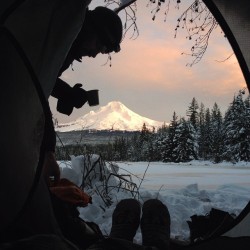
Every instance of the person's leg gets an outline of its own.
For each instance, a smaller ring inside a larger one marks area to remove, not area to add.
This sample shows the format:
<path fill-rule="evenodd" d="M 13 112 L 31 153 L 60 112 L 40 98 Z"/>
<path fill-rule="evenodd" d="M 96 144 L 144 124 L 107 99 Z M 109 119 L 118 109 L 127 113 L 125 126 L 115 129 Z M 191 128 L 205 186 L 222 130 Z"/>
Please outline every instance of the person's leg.
<path fill-rule="evenodd" d="M 160 201 L 156 199 L 152 199 L 145 202 L 142 209 L 141 227 L 142 235 L 142 244 L 145 246 L 154 246 L 156 247 L 160 250 L 168 250 L 169 248 L 170 234 L 170 215 L 168 210 L 166 206 Z"/>
<path fill-rule="evenodd" d="M 120 201 L 117 205 L 113 213 L 112 218 L 112 226 L 110 234 L 111 239 L 112 238 L 117 238 L 132 241 L 135 235 L 140 223 L 140 216 L 141 208 L 140 204 L 137 200 L 133 199 L 127 199 Z"/>

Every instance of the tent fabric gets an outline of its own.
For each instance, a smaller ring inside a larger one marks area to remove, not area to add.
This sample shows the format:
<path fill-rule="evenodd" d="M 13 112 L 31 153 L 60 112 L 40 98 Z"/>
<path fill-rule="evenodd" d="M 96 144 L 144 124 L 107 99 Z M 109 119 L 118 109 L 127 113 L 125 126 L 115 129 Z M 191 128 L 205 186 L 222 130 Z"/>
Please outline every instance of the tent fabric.
<path fill-rule="evenodd" d="M 40 177 L 42 169 L 44 152 L 43 142 L 47 132 L 43 133 L 44 122 L 49 111 L 47 102 L 44 98 L 43 92 L 39 82 L 24 52 L 15 39 L 5 28 L 0 28 L 0 42 L 1 58 L 5 63 L 5 67 L 0 67 L 1 76 L 5 83 L 2 87 L 0 94 L 0 102 L 2 107 L 2 114 L 5 118 L 1 123 L 1 127 L 0 131 L 2 140 L 1 151 L 3 155 L 1 168 L 0 197 L 2 201 L 0 210 L 1 218 L 0 230 L 2 231 L 0 235 L 0 241 L 6 241 L 9 237 L 39 233 L 55 233 L 59 235 L 60 231 L 53 215 L 53 211 L 50 202 L 50 196 L 48 192 L 48 188 L 45 184 L 44 179 Z M 13 228 L 15 232 L 13 235 Z M 49 119 L 51 118 L 49 113 Z"/>
<path fill-rule="evenodd" d="M 206 241 L 186 247 L 185 248 L 185 249 L 192 250 L 232 250 L 238 249 L 243 250 L 249 250 L 250 242 L 250 237 L 241 237 L 233 238 L 220 236 L 220 237 Z M 176 250 L 178 249 L 174 249 L 172 250 Z"/>
<path fill-rule="evenodd" d="M 184 249 L 192 250 L 204 250 L 209 249 L 218 250 L 225 249 L 230 250 L 241 249 L 239 250 L 249 249 L 250 243 L 250 201 L 239 215 L 235 218 L 233 223 L 228 226 L 230 227 L 225 228 L 223 232 L 219 236 L 216 234 L 210 238 L 200 241 L 188 244 L 186 243 L 175 241 L 171 241 L 171 250 L 186 250 Z"/>
<path fill-rule="evenodd" d="M 4 63 L 4 67 L 0 67 L 0 71 L 2 82 L 0 96 L 0 103 L 2 108 L 1 113 L 1 127 L 0 131 L 1 141 L 1 148 L 0 150 L 2 159 L 0 173 L 1 178 L 0 187 L 0 193 L 1 205 L 1 213 L 0 211 L 1 220 L 0 229 L 10 222 L 12 216 L 5 216 L 9 214 L 15 216 L 24 204 L 27 198 L 35 177 L 36 167 L 38 164 L 43 133 L 38 133 L 37 128 L 43 128 L 44 123 L 43 110 L 41 104 L 31 77 L 18 52 L 4 32 L 0 32 L 0 51 L 1 59 Z M 18 84 L 22 78 L 24 84 Z M 18 71 L 14 70 L 18 67 Z M 32 105 L 32 110 L 29 109 Z"/>
<path fill-rule="evenodd" d="M 40 221 L 47 225 L 34 226 L 36 232 L 41 233 L 53 230 L 53 217 L 48 192 L 42 183 L 37 189 L 39 200 L 31 196 L 33 192 L 34 182 L 38 182 L 37 166 L 43 165 L 41 159 L 43 154 L 41 150 L 45 118 L 42 97 L 46 96 L 45 100 L 47 105 L 47 99 L 53 87 L 59 71 L 69 49 L 83 24 L 85 9 L 90 0 L 45 0 L 41 1 L 35 0 L 2 0 L 0 4 L 0 14 L 1 28 L 0 41 L 1 59 L 3 63 L 0 68 L 2 84 L 0 101 L 2 109 L 1 113 L 3 118 L 0 131 L 2 140 L 1 147 L 1 153 L 2 159 L 0 172 L 1 176 L 0 189 L 0 197 L 2 201 L 0 210 L 1 218 L 0 231 L 5 229 L 21 220 L 21 215 L 28 218 L 32 206 L 42 211 L 40 215 L 46 215 L 52 217 L 48 224 L 45 219 Z M 37 79 L 38 84 L 42 91 L 42 96 L 37 92 L 36 83 L 33 76 Z M 38 217 L 34 217 L 30 222 L 30 229 L 33 223 L 37 223 Z M 8 37 L 13 37 L 12 41 Z M 34 204 L 42 204 L 37 206 Z"/>
<path fill-rule="evenodd" d="M 249 91 L 250 89 L 250 35 L 250 5 L 248 0 L 242 0 L 238 1 L 232 0 L 203 0 L 214 16 L 223 30 L 229 41 L 234 51 L 237 58 L 247 84 Z"/>
<path fill-rule="evenodd" d="M 240 237 L 249 236 L 250 238 L 250 202 L 249 202 L 239 215 L 235 220 L 235 221 L 231 226 L 231 227 L 227 229 L 227 231 L 223 233 L 223 236 L 234 237 Z"/>
<path fill-rule="evenodd" d="M 25 0 L 15 9 L 13 11 L 4 22 L 4 26 L 10 31 L 20 44 L 25 52 L 43 88 L 45 96 L 48 98 L 52 90 L 58 75 L 60 69 L 73 42 L 82 27 L 85 15 L 85 10 L 91 0 L 45 0 L 41 1 L 35 0 Z M 5 3 L 10 1 L 8 0 L 0 0 L 0 9 L 8 7 L 10 5 Z"/>

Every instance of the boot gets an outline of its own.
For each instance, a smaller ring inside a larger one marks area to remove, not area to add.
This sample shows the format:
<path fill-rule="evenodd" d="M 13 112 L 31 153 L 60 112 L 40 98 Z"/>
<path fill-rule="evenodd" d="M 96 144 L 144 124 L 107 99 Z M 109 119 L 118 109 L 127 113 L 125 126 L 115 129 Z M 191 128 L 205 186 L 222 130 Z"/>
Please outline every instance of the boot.
<path fill-rule="evenodd" d="M 132 242 L 140 223 L 140 216 L 141 208 L 140 204 L 137 200 L 133 199 L 126 199 L 121 201 L 120 201 L 117 205 L 113 213 L 112 218 L 112 226 L 111 230 L 110 237 L 114 238 L 118 238 L 128 240 Z"/>
<path fill-rule="evenodd" d="M 156 247 L 160 250 L 168 250 L 170 241 L 170 215 L 168 210 L 166 206 L 160 201 L 156 199 L 152 199 L 145 202 L 142 209 L 143 214 L 142 215 L 141 222 L 140 227 L 141 225 L 142 239 L 142 244 L 145 246 L 152 246 Z"/>

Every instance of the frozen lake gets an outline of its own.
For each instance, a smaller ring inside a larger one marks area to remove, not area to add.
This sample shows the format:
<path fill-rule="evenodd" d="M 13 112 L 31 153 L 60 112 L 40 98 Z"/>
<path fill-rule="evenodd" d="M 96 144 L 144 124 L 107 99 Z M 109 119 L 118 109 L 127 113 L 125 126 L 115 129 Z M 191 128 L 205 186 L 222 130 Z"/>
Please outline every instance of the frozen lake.
<path fill-rule="evenodd" d="M 246 187 L 250 187 L 250 163 L 242 163 L 234 164 L 228 163 L 212 164 L 211 162 L 195 161 L 188 163 L 167 163 L 155 162 L 149 163 L 145 162 L 125 163 L 118 163 L 119 167 L 121 168 L 119 173 L 126 173 L 128 171 L 141 178 L 145 175 L 144 179 L 141 186 L 147 189 L 153 190 L 164 189 L 170 189 L 183 188 L 188 185 L 192 184 L 196 184 L 203 189 L 216 189 L 220 186 L 225 185 L 234 185 Z M 140 179 L 132 178 L 138 184 L 140 183 Z"/>

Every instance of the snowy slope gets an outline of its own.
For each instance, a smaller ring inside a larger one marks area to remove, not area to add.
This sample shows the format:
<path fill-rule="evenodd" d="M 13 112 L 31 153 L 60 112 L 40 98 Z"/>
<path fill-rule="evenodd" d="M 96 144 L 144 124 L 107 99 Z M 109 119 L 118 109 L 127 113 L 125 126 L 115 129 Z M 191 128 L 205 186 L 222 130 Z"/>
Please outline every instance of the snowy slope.
<path fill-rule="evenodd" d="M 120 162 L 116 164 L 113 161 L 112 164 L 106 163 L 106 166 L 110 169 L 112 165 L 118 174 L 122 174 L 131 175 L 132 181 L 136 183 L 140 193 L 139 200 L 141 204 L 148 199 L 157 198 L 167 205 L 171 216 L 171 238 L 187 240 L 189 236 L 189 228 L 186 222 L 193 214 L 203 215 L 207 214 L 213 208 L 221 209 L 238 215 L 250 200 L 250 184 L 249 180 L 250 174 L 250 162 L 239 162 L 235 164 L 225 162 L 217 164 L 207 161 L 193 161 L 186 163 L 138 162 Z M 117 202 L 123 199 L 132 198 L 132 193 L 117 187 L 113 184 L 108 196 L 112 199 L 113 204 L 109 207 L 105 207 L 104 200 L 99 197 L 104 184 L 92 181 L 92 185 L 95 189 L 84 189 L 87 193 L 91 195 L 93 203 L 83 208 L 79 208 L 80 216 L 87 221 L 92 221 L 98 224 L 104 234 L 109 234 L 112 223 L 112 214 Z M 66 178 L 74 182 L 78 185 L 82 184 L 83 163 L 83 156 L 72 157 L 72 162 L 59 162 L 61 171 L 61 177 Z M 140 228 L 139 228 L 135 237 L 134 242 L 141 244 L 142 240 Z M 93 155 L 93 162 L 96 162 L 96 155 Z M 100 188 L 99 192 L 96 192 L 96 188 Z"/>
<path fill-rule="evenodd" d="M 129 109 L 119 101 L 109 102 L 106 106 L 101 107 L 96 111 L 91 111 L 87 114 L 83 116 L 72 122 L 63 124 L 59 124 L 56 128 L 57 131 L 64 132 L 80 130 L 86 129 L 107 130 L 119 130 L 134 131 L 141 130 L 143 123 L 145 123 L 147 127 L 151 129 L 153 127 L 157 128 L 162 126 L 164 122 L 155 121 L 145 117 L 139 115 Z"/>

